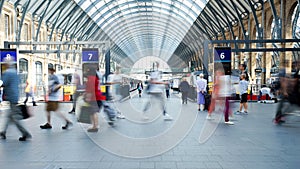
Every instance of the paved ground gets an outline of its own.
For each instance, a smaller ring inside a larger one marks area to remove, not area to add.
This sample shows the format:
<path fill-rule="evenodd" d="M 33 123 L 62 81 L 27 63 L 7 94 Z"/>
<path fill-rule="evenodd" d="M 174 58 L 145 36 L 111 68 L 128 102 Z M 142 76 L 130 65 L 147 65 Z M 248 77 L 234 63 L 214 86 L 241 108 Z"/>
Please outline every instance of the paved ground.
<path fill-rule="evenodd" d="M 142 120 L 140 112 L 145 104 L 147 98 L 141 98 L 134 97 L 116 106 L 122 109 L 127 119 L 119 120 L 115 127 L 108 126 L 100 113 L 100 131 L 96 133 L 86 133 L 87 124 L 76 123 L 76 116 L 67 114 L 71 107 L 71 103 L 61 103 L 61 110 L 74 121 L 74 126 L 67 131 L 61 130 L 62 121 L 57 116 L 53 116 L 53 130 L 40 130 L 39 125 L 45 122 L 44 104 L 40 102 L 38 107 L 34 107 L 34 117 L 23 122 L 33 135 L 33 139 L 27 142 L 18 142 L 19 135 L 14 126 L 10 126 L 7 132 L 7 140 L 0 140 L 0 169 L 77 169 L 96 169 L 107 168 L 112 169 L 125 168 L 159 169 L 163 168 L 180 169 L 192 168 L 227 169 L 298 169 L 300 165 L 299 157 L 300 153 L 300 131 L 300 117 L 293 117 L 286 125 L 276 126 L 271 122 L 276 108 L 276 104 L 267 104 L 249 103 L 249 115 L 235 115 L 235 125 L 231 126 L 223 124 L 223 117 L 218 123 L 218 114 L 215 114 L 213 121 L 205 121 L 206 112 L 197 112 L 197 106 L 190 102 L 186 105 L 182 105 L 179 99 L 173 95 L 167 102 L 167 110 L 173 117 L 174 121 L 164 121 L 158 108 L 153 105 L 148 113 L 150 120 Z"/>

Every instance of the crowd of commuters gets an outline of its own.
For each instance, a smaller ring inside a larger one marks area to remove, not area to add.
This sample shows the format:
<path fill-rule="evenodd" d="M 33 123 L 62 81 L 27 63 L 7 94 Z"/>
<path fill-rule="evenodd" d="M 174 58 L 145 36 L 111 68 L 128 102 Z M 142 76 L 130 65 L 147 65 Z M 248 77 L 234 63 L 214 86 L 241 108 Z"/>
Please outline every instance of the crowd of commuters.
<path fill-rule="evenodd" d="M 203 112 L 207 106 L 207 115 L 206 119 L 211 121 L 213 112 L 223 111 L 225 124 L 232 125 L 233 114 L 230 108 L 230 100 L 233 99 L 232 92 L 231 75 L 225 75 L 224 70 L 220 68 L 215 70 L 212 89 L 212 93 L 208 93 L 207 88 L 207 81 L 202 73 L 197 78 L 195 83 L 197 98 L 198 112 Z M 0 132 L 0 138 L 6 139 L 6 133 L 9 122 L 13 122 L 21 133 L 20 141 L 25 141 L 33 136 L 22 126 L 22 115 L 21 110 L 18 106 L 19 96 L 18 86 L 19 86 L 17 71 L 12 61 L 8 59 L 2 64 L 6 69 L 3 74 L 0 82 L 5 94 L 5 99 L 10 102 L 10 108 L 4 124 L 4 128 Z M 89 132 L 98 132 L 99 129 L 98 114 L 103 107 L 105 108 L 106 103 L 101 90 L 101 85 L 102 78 L 99 74 L 99 70 L 97 66 L 91 66 L 84 72 L 85 82 L 85 88 L 83 96 L 84 100 L 89 106 L 89 113 L 91 125 L 87 130 Z M 282 71 L 280 81 L 279 92 L 282 99 L 279 102 L 274 121 L 277 124 L 282 124 L 287 113 L 299 108 L 300 102 L 299 96 L 300 92 L 299 85 L 300 87 L 299 79 L 300 75 L 298 65 L 297 70 L 291 77 L 287 77 L 284 71 Z M 51 113 L 54 112 L 60 116 L 64 123 L 61 129 L 65 130 L 74 124 L 64 114 L 58 111 L 60 103 L 60 90 L 64 82 L 63 77 L 55 73 L 56 71 L 52 65 L 48 65 L 48 84 L 46 106 L 46 123 L 40 126 L 41 129 L 52 129 L 51 117 Z M 170 97 L 170 82 L 162 80 L 162 76 L 159 70 L 159 63 L 155 62 L 155 69 L 150 75 L 150 79 L 145 89 L 149 97 L 143 110 L 142 117 L 144 120 L 148 120 L 147 113 L 149 109 L 151 101 L 156 100 L 165 120 L 173 120 L 172 116 L 167 113 L 165 99 Z M 248 114 L 248 107 L 247 100 L 248 96 L 249 76 L 246 70 L 245 64 L 240 64 L 240 78 L 238 87 L 240 102 L 239 109 L 234 113 L 239 115 L 244 114 Z M 121 88 L 122 78 L 120 75 L 120 67 L 117 67 L 116 72 L 109 75 L 105 85 L 112 85 L 110 95 L 114 97 L 111 100 L 119 102 L 122 98 L 121 93 Z M 184 76 L 179 85 L 179 90 L 181 94 L 182 104 L 187 104 L 189 94 L 191 91 L 191 86 Z M 37 106 L 34 97 L 34 87 L 28 80 L 25 88 L 26 98 L 24 101 L 25 106 L 30 96 L 31 97 L 33 106 Z M 260 90 L 258 100 L 260 101 L 262 95 L 266 94 L 272 98 L 275 97 L 270 88 L 262 87 Z M 78 90 L 82 88 L 81 78 L 76 71 L 73 76 L 73 83 Z M 74 114 L 76 109 L 76 103 L 79 95 L 76 91 L 73 96 L 72 108 L 69 114 Z M 138 97 L 141 98 L 144 88 L 143 82 L 139 81 L 136 86 L 138 93 Z M 126 118 L 116 106 L 114 108 L 117 113 L 116 117 L 121 118 Z M 112 122 L 114 117 L 108 116 Z M 284 106 L 287 101 L 290 106 Z M 221 106 L 225 109 L 220 109 Z"/>

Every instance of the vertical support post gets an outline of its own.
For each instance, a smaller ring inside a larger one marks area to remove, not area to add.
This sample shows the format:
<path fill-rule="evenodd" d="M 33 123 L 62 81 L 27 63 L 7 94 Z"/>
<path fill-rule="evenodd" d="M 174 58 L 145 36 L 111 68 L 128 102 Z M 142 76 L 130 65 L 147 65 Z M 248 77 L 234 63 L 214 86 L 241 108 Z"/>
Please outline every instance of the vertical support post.
<path fill-rule="evenodd" d="M 105 76 L 106 82 L 110 73 L 110 48 L 108 48 L 105 55 Z M 110 90 L 109 86 L 106 86 L 106 99 L 109 100 L 110 100 L 109 93 L 110 93 L 109 88 Z"/>
<path fill-rule="evenodd" d="M 3 0 L 1 1 L 0 2 L 0 14 L 1 16 L 3 6 L 4 4 L 4 0 Z"/>
<path fill-rule="evenodd" d="M 5 49 L 9 49 L 10 47 L 10 45 L 8 41 L 4 41 L 4 47 Z"/>
<path fill-rule="evenodd" d="M 205 40 L 204 42 L 204 46 L 203 61 L 203 72 L 205 76 L 205 77 L 208 81 L 208 75 L 207 77 L 208 73 L 208 64 L 209 60 L 208 62 L 209 56 L 209 40 Z"/>
<path fill-rule="evenodd" d="M 105 77 L 107 80 L 107 78 L 110 73 L 110 49 L 108 49 L 105 55 Z"/>

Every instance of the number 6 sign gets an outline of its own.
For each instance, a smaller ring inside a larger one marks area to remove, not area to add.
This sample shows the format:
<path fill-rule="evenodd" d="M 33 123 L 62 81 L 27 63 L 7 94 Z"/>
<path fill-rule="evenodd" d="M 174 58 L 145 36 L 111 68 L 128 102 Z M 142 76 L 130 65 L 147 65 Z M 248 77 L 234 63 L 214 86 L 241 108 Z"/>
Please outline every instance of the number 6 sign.
<path fill-rule="evenodd" d="M 231 62 L 231 48 L 229 47 L 215 47 L 214 54 L 214 62 L 223 62 L 221 63 L 227 62 Z"/>

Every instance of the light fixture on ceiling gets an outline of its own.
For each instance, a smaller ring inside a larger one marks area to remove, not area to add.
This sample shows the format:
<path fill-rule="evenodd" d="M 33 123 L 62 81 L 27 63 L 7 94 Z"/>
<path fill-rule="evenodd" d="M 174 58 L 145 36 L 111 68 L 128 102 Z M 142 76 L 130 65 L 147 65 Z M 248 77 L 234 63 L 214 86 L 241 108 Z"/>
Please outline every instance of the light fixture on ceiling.
<path fill-rule="evenodd" d="M 226 32 L 230 32 L 228 31 L 230 30 L 228 26 L 226 26 L 225 28 L 224 26 L 224 31 Z"/>
<path fill-rule="evenodd" d="M 15 11 L 16 10 L 17 17 L 21 16 L 20 15 L 23 11 L 23 6 L 21 4 L 17 4 L 16 7 Z"/>
<path fill-rule="evenodd" d="M 233 27 L 239 26 L 238 25 L 238 21 L 236 20 L 232 20 L 231 23 Z"/>
<path fill-rule="evenodd" d="M 243 20 L 245 20 L 249 19 L 249 14 L 247 12 L 243 12 L 242 14 L 241 12 L 241 16 Z"/>
<path fill-rule="evenodd" d="M 33 18 L 34 18 L 35 21 L 39 21 L 40 20 L 40 16 L 38 14 L 34 14 Z"/>
<path fill-rule="evenodd" d="M 262 10 L 262 3 L 258 2 L 256 2 L 255 4 L 254 2 L 254 7 L 256 11 L 258 11 Z"/>
<path fill-rule="evenodd" d="M 50 21 L 46 21 L 47 28 L 48 27 L 52 27 L 53 26 L 51 22 Z"/>

